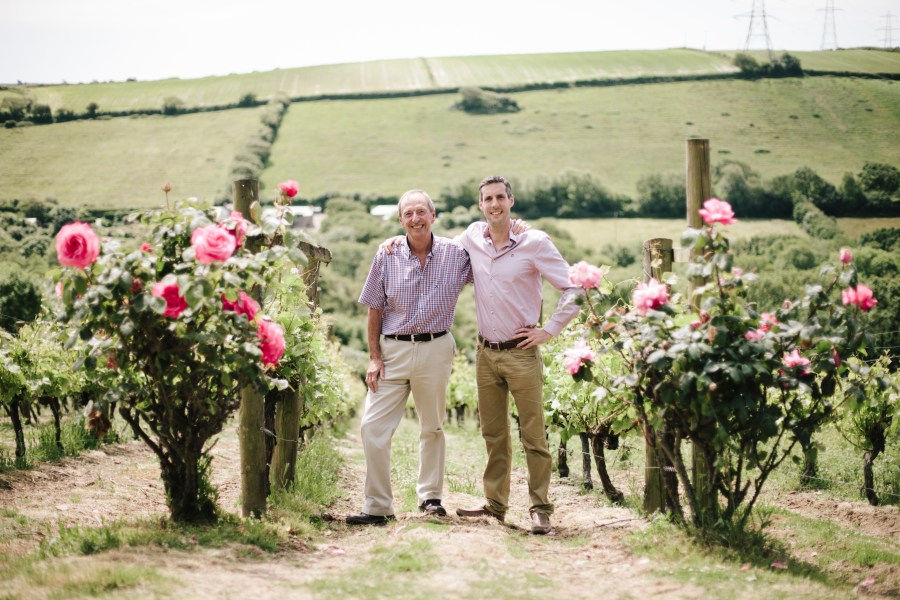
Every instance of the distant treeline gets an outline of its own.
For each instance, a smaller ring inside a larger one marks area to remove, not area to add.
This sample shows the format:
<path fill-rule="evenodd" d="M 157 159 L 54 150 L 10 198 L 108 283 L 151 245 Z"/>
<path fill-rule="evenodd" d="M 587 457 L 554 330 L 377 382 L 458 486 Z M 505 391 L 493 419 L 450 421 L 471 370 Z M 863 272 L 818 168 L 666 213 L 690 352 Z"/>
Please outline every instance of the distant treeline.
<path fill-rule="evenodd" d="M 846 173 L 839 187 L 833 186 L 808 167 L 801 168 L 792 174 L 764 180 L 746 164 L 729 160 L 716 165 L 713 174 L 713 194 L 727 200 L 743 218 L 793 218 L 817 237 L 834 237 L 825 233 L 836 216 L 880 217 L 900 215 L 900 170 L 888 164 L 866 163 L 857 175 Z M 684 216 L 686 195 L 683 176 L 649 175 L 639 179 L 637 199 L 612 193 L 590 174 L 569 173 L 552 180 L 541 179 L 514 186 L 515 212 L 526 218 L 550 217 L 569 218 L 600 217 L 640 217 L 679 218 Z M 459 207 L 469 210 L 477 196 L 477 181 L 471 180 L 463 184 L 443 189 L 436 201 L 444 211 L 452 213 Z"/>

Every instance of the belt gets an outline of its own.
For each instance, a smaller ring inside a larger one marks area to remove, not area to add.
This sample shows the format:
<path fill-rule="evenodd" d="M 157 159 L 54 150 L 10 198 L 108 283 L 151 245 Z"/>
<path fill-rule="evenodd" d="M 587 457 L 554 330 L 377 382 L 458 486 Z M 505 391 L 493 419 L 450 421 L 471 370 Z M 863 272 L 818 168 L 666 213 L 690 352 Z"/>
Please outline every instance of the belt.
<path fill-rule="evenodd" d="M 479 333 L 478 338 L 479 343 L 488 348 L 495 350 L 509 350 L 517 347 L 526 338 L 517 338 L 506 341 L 498 342 L 492 342 L 485 340 Z"/>
<path fill-rule="evenodd" d="M 445 335 L 449 332 L 446 330 L 440 332 L 434 333 L 408 334 L 385 334 L 384 337 L 402 341 L 423 342 L 430 341 Z"/>

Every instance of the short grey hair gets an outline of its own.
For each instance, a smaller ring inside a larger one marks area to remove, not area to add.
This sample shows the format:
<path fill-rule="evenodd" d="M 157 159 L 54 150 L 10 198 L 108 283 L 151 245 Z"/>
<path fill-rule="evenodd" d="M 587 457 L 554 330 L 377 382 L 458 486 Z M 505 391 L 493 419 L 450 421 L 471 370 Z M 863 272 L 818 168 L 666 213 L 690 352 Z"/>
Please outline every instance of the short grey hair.
<path fill-rule="evenodd" d="M 513 195 L 510 183 L 503 177 L 499 175 L 492 175 L 483 179 L 479 185 L 479 201 L 483 199 L 482 192 L 483 187 L 491 184 L 500 183 L 505 184 L 506 193 L 508 197 L 512 197 Z"/>
<path fill-rule="evenodd" d="M 436 214 L 436 211 L 434 203 L 428 193 L 421 189 L 412 189 L 404 193 L 398 200 L 398 217 L 402 216 L 402 203 L 406 200 L 418 196 L 424 197 L 432 214 Z"/>

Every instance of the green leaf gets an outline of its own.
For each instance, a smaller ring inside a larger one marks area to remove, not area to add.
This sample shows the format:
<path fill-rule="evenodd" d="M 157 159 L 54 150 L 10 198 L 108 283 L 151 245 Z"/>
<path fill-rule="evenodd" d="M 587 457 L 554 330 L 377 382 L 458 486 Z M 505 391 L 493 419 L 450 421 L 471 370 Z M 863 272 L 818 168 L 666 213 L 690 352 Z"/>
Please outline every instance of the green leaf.
<path fill-rule="evenodd" d="M 131 336 L 134 330 L 134 322 L 130 319 L 125 319 L 121 324 L 119 328 L 120 332 L 122 336 L 127 337 Z"/>

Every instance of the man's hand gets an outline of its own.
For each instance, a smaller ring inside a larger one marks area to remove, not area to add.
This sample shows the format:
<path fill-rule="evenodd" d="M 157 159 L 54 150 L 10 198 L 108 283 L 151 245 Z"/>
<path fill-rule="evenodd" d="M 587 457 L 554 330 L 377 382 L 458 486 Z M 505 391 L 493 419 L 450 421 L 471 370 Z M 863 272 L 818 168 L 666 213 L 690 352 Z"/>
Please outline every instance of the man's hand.
<path fill-rule="evenodd" d="M 554 337 L 542 328 L 523 327 L 516 330 L 514 335 L 518 338 L 521 337 L 525 339 L 517 345 L 518 348 L 525 349 L 532 348 L 544 343 Z"/>
<path fill-rule="evenodd" d="M 384 241 L 379 247 L 378 251 L 383 251 L 389 255 L 393 254 L 394 246 L 402 243 L 406 236 L 394 236 Z"/>
<path fill-rule="evenodd" d="M 378 384 L 378 379 L 384 379 L 384 364 L 382 358 L 371 358 L 366 375 L 366 383 L 369 389 L 373 392 L 377 392 Z"/>
<path fill-rule="evenodd" d="M 531 225 L 527 223 L 524 219 L 512 219 L 512 232 L 515 234 L 520 234 L 532 229 Z"/>

